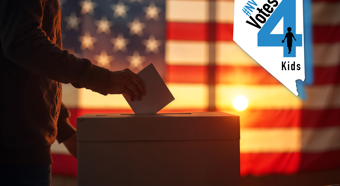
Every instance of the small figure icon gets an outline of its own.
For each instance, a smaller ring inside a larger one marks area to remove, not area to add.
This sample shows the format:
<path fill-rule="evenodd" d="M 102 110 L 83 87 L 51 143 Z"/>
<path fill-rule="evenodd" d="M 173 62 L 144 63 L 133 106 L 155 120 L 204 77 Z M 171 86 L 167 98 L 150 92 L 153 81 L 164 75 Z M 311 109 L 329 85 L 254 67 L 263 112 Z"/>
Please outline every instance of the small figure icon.
<path fill-rule="evenodd" d="M 287 54 L 290 54 L 292 45 L 292 39 L 293 37 L 296 42 L 296 40 L 293 33 L 291 31 L 291 27 L 289 27 L 287 28 L 288 32 L 285 36 L 284 40 L 282 40 L 282 42 L 283 44 L 285 40 L 287 37 L 287 46 L 289 50 L 289 53 Z"/>

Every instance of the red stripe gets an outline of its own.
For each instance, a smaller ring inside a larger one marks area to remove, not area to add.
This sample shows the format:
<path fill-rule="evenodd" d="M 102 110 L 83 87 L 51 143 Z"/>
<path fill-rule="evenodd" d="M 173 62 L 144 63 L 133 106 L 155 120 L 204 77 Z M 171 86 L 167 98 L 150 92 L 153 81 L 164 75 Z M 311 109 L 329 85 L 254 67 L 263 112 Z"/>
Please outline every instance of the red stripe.
<path fill-rule="evenodd" d="M 336 25 L 334 26 L 313 26 L 313 42 L 316 43 L 333 43 L 340 42 L 340 25 Z"/>
<path fill-rule="evenodd" d="M 233 24 L 213 23 L 189 23 L 171 22 L 167 22 L 167 40 L 182 40 L 205 41 L 233 41 Z M 340 40 L 340 25 L 335 25 L 331 26 L 313 26 L 313 43 L 332 43 L 339 42 Z M 210 33 L 214 30 L 216 35 Z"/>
<path fill-rule="evenodd" d="M 334 150 L 336 151 L 332 151 L 317 153 L 305 153 L 307 152 L 302 153 L 300 167 L 299 171 L 302 172 L 309 171 L 324 170 L 339 169 L 340 165 L 340 150 Z"/>
<path fill-rule="evenodd" d="M 300 153 L 240 153 L 240 162 L 241 176 L 252 175 L 260 175 L 277 173 L 278 174 L 293 174 L 297 172 L 299 167 L 300 157 Z"/>
<path fill-rule="evenodd" d="M 216 71 L 217 83 L 232 84 L 264 85 L 269 85 L 282 84 L 277 80 L 269 73 L 263 68 L 258 66 L 217 66 Z M 174 65 L 167 65 L 166 70 L 167 73 L 166 78 L 166 82 L 171 83 L 207 83 L 207 66 L 196 66 Z M 314 67 L 314 85 L 336 84 L 340 84 L 340 64 L 339 66 L 327 67 Z"/>
<path fill-rule="evenodd" d="M 340 168 L 340 163 L 339 159 L 340 155 L 340 150 L 333 151 L 314 153 L 308 153 L 304 152 L 300 153 L 240 153 L 241 169 L 241 176 L 252 175 L 277 174 L 292 174 L 300 172 L 312 171 L 316 171 L 336 169 Z"/>
<path fill-rule="evenodd" d="M 76 177 L 77 175 L 77 159 L 70 155 L 52 154 L 53 163 L 52 166 L 52 174 L 56 175 L 71 176 Z"/>
<path fill-rule="evenodd" d="M 166 82 L 171 83 L 207 83 L 207 73 L 208 67 L 206 66 L 193 66 L 167 65 L 166 68 Z"/>
<path fill-rule="evenodd" d="M 167 22 L 167 34 L 166 38 L 170 40 L 195 40 L 204 41 L 208 39 L 208 35 L 207 24 L 195 23 L 181 23 Z"/>
<path fill-rule="evenodd" d="M 314 79 L 313 84 L 315 85 L 334 84 L 340 84 L 340 65 L 336 66 L 328 67 L 314 67 Z"/>
<path fill-rule="evenodd" d="M 167 34 L 166 38 L 169 40 L 183 40 L 206 41 L 232 41 L 233 39 L 233 24 L 228 24 L 206 23 L 191 23 L 171 22 L 167 22 Z M 210 32 L 214 31 L 214 33 Z"/>

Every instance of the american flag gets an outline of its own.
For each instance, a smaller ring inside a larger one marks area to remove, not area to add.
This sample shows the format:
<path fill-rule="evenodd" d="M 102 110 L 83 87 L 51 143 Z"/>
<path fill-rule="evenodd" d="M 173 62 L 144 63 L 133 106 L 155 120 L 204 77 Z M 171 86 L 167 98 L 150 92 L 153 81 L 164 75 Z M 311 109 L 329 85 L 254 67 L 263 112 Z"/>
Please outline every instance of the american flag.
<path fill-rule="evenodd" d="M 128 67 L 137 72 L 152 62 L 163 77 L 176 100 L 162 111 L 167 112 L 220 111 L 241 115 L 241 175 L 290 174 L 307 171 L 335 169 L 340 167 L 340 122 L 338 118 L 340 114 L 340 79 L 339 75 L 340 65 L 340 2 L 336 0 L 313 0 L 311 9 L 312 17 L 314 81 L 312 85 L 306 87 L 307 100 L 301 100 L 295 96 L 240 49 L 233 41 L 233 16 L 234 2 L 230 0 L 115 0 L 108 1 L 99 0 L 59 0 L 62 8 L 62 23 L 64 48 L 70 50 L 80 57 L 88 58 L 95 64 L 115 71 Z M 77 117 L 87 113 L 132 112 L 123 97 L 119 95 L 104 96 L 85 89 L 76 89 L 67 83 L 63 88 L 63 101 L 71 111 L 71 122 L 75 126 Z M 56 143 L 52 146 L 53 159 L 52 172 L 56 174 L 76 176 L 76 160 L 68 154 L 64 146 Z M 245 96 L 249 102 L 248 108 L 241 112 L 234 110 L 232 100 L 239 95 Z"/>

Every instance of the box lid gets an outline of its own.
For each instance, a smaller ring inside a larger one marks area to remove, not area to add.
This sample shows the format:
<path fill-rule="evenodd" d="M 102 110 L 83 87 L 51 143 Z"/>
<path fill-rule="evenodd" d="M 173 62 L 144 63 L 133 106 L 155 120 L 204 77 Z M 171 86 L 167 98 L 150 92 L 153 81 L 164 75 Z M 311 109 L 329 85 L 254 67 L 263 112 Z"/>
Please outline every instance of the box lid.
<path fill-rule="evenodd" d="M 85 114 L 77 119 L 77 141 L 131 141 L 174 140 L 236 140 L 240 139 L 240 131 L 239 116 L 229 114 L 220 112 L 196 112 L 194 113 L 164 113 L 149 115 L 121 114 L 119 113 L 97 114 Z"/>

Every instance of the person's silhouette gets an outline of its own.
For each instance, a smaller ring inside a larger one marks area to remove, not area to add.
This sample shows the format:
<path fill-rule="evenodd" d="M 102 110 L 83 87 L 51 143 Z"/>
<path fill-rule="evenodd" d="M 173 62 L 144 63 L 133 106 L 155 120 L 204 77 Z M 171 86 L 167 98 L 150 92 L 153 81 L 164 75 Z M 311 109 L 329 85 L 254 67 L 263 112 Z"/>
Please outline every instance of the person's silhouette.
<path fill-rule="evenodd" d="M 287 54 L 290 54 L 292 45 L 292 39 L 293 37 L 296 42 L 296 40 L 292 32 L 291 31 L 291 27 L 289 27 L 287 28 L 288 32 L 285 36 L 284 40 L 282 40 L 282 43 L 284 43 L 284 41 L 287 37 L 287 46 L 289 50 L 289 53 Z"/>

